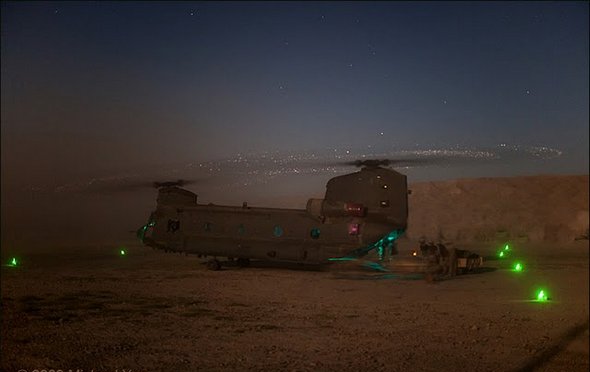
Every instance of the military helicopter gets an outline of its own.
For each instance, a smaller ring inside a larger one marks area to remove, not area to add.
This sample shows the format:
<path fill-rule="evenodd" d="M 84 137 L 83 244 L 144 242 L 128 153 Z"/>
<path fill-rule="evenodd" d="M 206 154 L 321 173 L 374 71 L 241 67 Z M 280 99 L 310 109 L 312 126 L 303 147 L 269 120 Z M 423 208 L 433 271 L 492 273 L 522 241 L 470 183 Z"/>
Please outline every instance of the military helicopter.
<path fill-rule="evenodd" d="M 138 230 L 137 234 L 144 245 L 170 252 L 179 252 L 208 257 L 207 267 L 212 270 L 219 270 L 221 266 L 220 257 L 236 259 L 239 266 L 247 266 L 250 259 L 315 264 L 353 260 L 372 254 L 380 261 L 385 261 L 396 253 L 396 240 L 406 231 L 408 218 L 408 189 L 406 176 L 385 166 L 424 162 L 424 159 L 358 160 L 344 164 L 360 167 L 360 171 L 331 178 L 327 183 L 324 199 L 309 199 L 305 210 L 293 209 L 250 207 L 245 203 L 241 206 L 225 206 L 210 204 L 199 204 L 197 195 L 183 188 L 187 181 L 153 183 L 158 190 L 157 207 L 151 214 L 147 223 Z"/>
<path fill-rule="evenodd" d="M 169 182 L 153 184 L 158 190 L 157 206 L 146 224 L 137 233 L 145 245 L 174 252 L 190 253 L 213 257 L 208 263 L 208 267 L 215 270 L 220 268 L 218 257 L 236 258 L 239 265 L 246 265 L 249 259 L 318 264 L 350 254 L 380 241 L 383 250 L 394 242 L 406 229 L 408 216 L 407 179 L 405 175 L 381 166 L 392 164 L 390 160 L 366 160 L 349 163 L 363 168 L 357 172 L 332 178 L 327 182 L 325 199 L 309 199 L 305 210 L 276 208 L 250 207 L 245 203 L 241 206 L 222 206 L 211 204 L 199 204 L 196 194 L 183 188 L 185 181 Z"/>
<path fill-rule="evenodd" d="M 438 275 L 449 276 L 472 271 L 484 263 L 480 256 L 465 250 L 448 250 L 442 245 L 422 246 L 409 256 L 392 259 L 397 253 L 396 241 L 406 230 L 408 223 L 408 195 L 407 176 L 386 166 L 419 165 L 438 162 L 444 157 L 433 158 L 365 160 L 340 163 L 360 167 L 360 171 L 331 178 L 326 185 L 326 192 L 323 199 L 309 199 L 305 209 L 251 207 L 244 203 L 240 206 L 227 206 L 211 204 L 198 204 L 198 195 L 182 187 L 193 182 L 183 180 L 152 183 L 158 190 L 157 205 L 144 226 L 137 230 L 137 235 L 144 245 L 170 252 L 193 254 L 207 258 L 207 268 L 218 271 L 222 265 L 220 258 L 235 259 L 239 266 L 248 266 L 250 259 L 279 262 L 291 262 L 303 264 L 320 264 L 361 260 L 363 265 L 375 270 L 421 273 L 430 281 Z"/>

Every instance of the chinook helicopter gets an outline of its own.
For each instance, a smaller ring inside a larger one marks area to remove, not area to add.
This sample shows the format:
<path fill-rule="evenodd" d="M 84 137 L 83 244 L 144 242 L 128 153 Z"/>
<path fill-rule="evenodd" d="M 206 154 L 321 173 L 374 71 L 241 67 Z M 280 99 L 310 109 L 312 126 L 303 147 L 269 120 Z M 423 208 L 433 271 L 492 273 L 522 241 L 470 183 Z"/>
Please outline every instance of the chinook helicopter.
<path fill-rule="evenodd" d="M 212 257 L 208 262 L 208 268 L 216 270 L 222 267 L 218 257 L 236 258 L 239 265 L 246 265 L 250 259 L 317 264 L 349 255 L 361 256 L 368 247 L 378 244 L 381 252 L 391 251 L 396 239 L 403 234 L 407 226 L 408 210 L 408 192 L 406 176 L 393 170 L 382 167 L 393 163 L 389 160 L 366 160 L 349 163 L 362 168 L 358 172 L 335 177 L 328 181 L 324 199 L 309 199 L 305 210 L 276 208 L 250 207 L 245 203 L 241 206 L 222 206 L 211 204 L 199 204 L 197 195 L 183 188 L 185 181 L 154 183 L 158 191 L 156 210 L 152 212 L 148 221 L 137 233 L 144 245 L 169 251 L 189 253 Z"/>
<path fill-rule="evenodd" d="M 272 261 L 282 261 L 307 264 L 321 264 L 337 261 L 357 260 L 370 254 L 383 263 L 396 253 L 396 240 L 406 231 L 408 218 L 408 197 L 407 176 L 386 166 L 421 162 L 425 159 L 386 160 L 361 160 L 345 163 L 359 167 L 360 171 L 331 178 L 327 183 L 324 199 L 309 199 L 305 209 L 294 209 L 251 207 L 245 203 L 241 206 L 225 206 L 210 204 L 199 204 L 197 195 L 183 188 L 187 181 L 153 183 L 158 190 L 157 207 L 151 214 L 147 223 L 138 230 L 137 234 L 144 245 L 170 252 L 178 252 L 208 257 L 207 267 L 212 270 L 220 270 L 222 263 L 219 258 L 236 259 L 239 266 L 247 266 L 250 259 Z M 441 259 L 436 260 L 414 257 L 414 264 L 426 271 L 432 271 L 432 266 L 427 262 L 439 264 Z M 379 264 L 371 263 L 381 269 Z"/>

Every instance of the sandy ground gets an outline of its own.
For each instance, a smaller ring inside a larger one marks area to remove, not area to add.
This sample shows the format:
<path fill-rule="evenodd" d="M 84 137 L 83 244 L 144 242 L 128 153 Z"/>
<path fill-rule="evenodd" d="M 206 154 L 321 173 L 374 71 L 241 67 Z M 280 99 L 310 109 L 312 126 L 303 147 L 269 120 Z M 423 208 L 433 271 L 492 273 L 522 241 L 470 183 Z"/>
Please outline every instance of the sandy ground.
<path fill-rule="evenodd" d="M 588 341 L 589 275 L 588 241 L 558 245 L 514 245 L 513 258 L 487 261 L 483 272 L 432 283 L 413 278 L 341 267 L 319 270 L 313 268 L 284 265 L 276 267 L 255 263 L 249 268 L 226 267 L 218 272 L 208 271 L 196 257 L 168 254 L 137 246 L 127 246 L 127 256 L 119 256 L 116 246 L 54 247 L 42 253 L 21 249 L 19 253 L 22 265 L 17 268 L 2 266 L 2 318 L 1 341 L 3 371 L 54 369 L 94 371 L 299 371 L 587 371 L 589 367 Z M 542 286 L 548 291 L 551 301 L 544 303 L 530 301 L 536 289 Z M 515 257 L 522 258 L 526 268 L 524 273 L 513 273 L 508 267 Z M 497 247 L 487 243 L 475 248 L 485 255 L 492 254 Z M 400 242 L 400 250 L 403 255 L 414 243 Z M 13 252 L 3 251 L 4 263 Z"/>

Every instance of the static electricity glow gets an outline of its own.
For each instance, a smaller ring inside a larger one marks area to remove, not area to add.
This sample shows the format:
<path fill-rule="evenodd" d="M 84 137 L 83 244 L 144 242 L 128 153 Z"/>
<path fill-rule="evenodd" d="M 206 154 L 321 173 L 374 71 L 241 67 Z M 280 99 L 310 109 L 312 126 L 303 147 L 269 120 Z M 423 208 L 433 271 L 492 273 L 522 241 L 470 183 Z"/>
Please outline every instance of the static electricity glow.
<path fill-rule="evenodd" d="M 537 292 L 536 297 L 536 301 L 539 302 L 544 302 L 548 301 L 548 296 L 546 292 L 542 289 L 541 289 Z"/>
<path fill-rule="evenodd" d="M 363 265 L 366 267 L 370 268 L 377 271 L 387 272 L 390 271 L 386 269 L 378 263 L 369 261 L 370 262 L 365 262 Z"/>
<path fill-rule="evenodd" d="M 353 261 L 357 259 L 353 257 L 352 257 L 335 257 L 327 259 L 330 261 Z"/>
<path fill-rule="evenodd" d="M 376 249 L 380 261 L 384 256 L 387 249 L 391 251 L 393 244 L 404 232 L 404 230 L 399 230 L 393 230 L 376 242 L 369 245 L 365 247 L 358 248 L 350 252 L 347 256 L 343 257 L 337 257 L 327 259 L 333 261 L 344 261 L 364 256 L 370 252 L 371 250 Z"/>

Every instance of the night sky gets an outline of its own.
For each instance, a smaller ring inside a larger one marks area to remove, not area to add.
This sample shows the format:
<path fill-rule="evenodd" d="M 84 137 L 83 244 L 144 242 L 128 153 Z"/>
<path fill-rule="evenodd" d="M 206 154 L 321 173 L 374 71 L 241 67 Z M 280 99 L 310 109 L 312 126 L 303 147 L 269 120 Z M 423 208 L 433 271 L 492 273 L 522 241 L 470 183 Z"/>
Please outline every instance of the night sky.
<path fill-rule="evenodd" d="M 511 148 L 513 154 L 500 163 L 441 169 L 406 170 L 410 181 L 479 176 L 513 176 L 544 173 L 588 174 L 589 122 L 589 6 L 588 2 L 238 2 L 165 2 L 63 2 L 2 2 L 1 66 L 2 192 L 3 227 L 10 208 L 28 202 L 55 201 L 59 190 L 95 179 L 163 176 L 186 177 L 207 175 L 210 182 L 226 185 L 237 199 L 248 193 L 250 183 L 271 202 L 278 188 L 304 184 L 321 196 L 324 182 L 333 175 L 318 168 L 315 177 L 272 181 L 248 182 L 247 175 L 300 174 L 296 161 L 328 160 L 418 153 L 459 149 L 467 154 Z M 288 171 L 255 170 L 258 159 L 292 160 Z M 236 178 L 222 166 L 232 160 L 247 161 L 250 171 Z M 153 196 L 149 194 L 136 204 L 153 208 Z M 217 169 L 218 176 L 193 171 L 198 168 Z"/>

